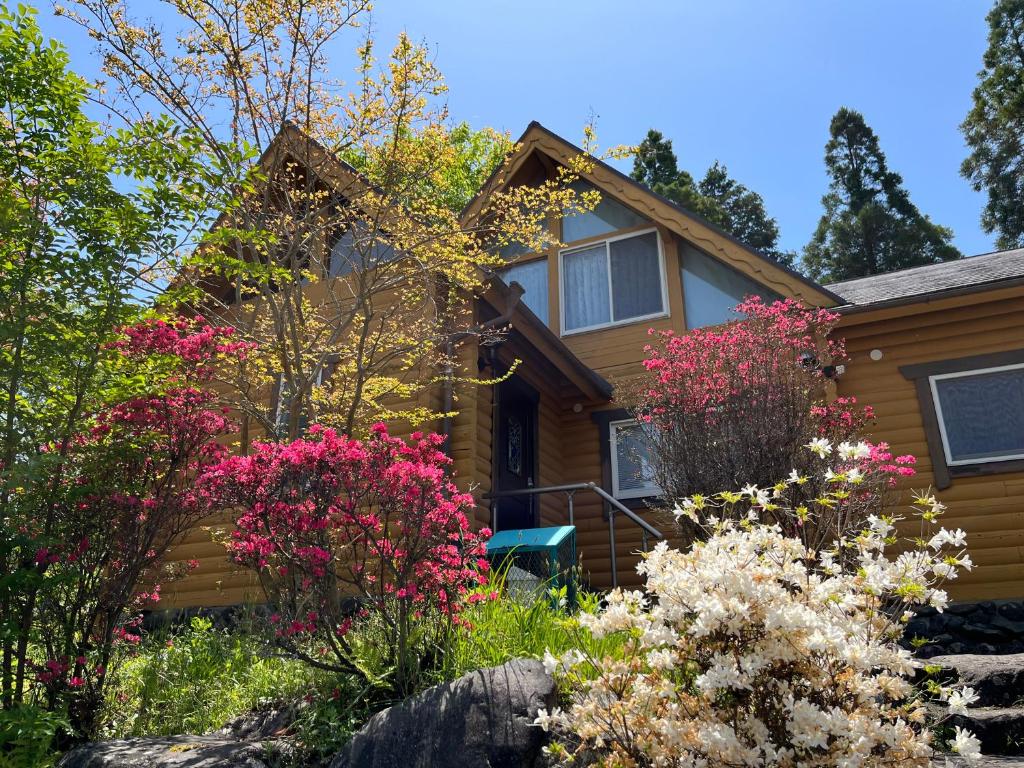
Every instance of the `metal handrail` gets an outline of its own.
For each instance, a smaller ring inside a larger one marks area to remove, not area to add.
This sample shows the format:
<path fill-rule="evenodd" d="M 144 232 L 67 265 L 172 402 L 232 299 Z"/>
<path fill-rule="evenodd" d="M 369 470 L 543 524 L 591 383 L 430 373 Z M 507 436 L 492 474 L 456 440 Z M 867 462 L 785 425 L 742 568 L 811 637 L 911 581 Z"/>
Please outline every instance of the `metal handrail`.
<path fill-rule="evenodd" d="M 484 494 L 483 498 L 491 500 L 492 528 L 497 529 L 497 507 L 493 502 L 499 499 L 520 496 L 529 496 L 561 492 L 567 494 L 569 524 L 574 526 L 574 498 L 576 491 L 592 491 L 610 505 L 608 519 L 612 581 L 613 588 L 618 586 L 615 523 L 615 512 L 620 512 L 641 528 L 643 552 L 648 551 L 648 535 L 660 540 L 665 538 L 663 534 L 644 520 L 597 484 L 592 482 L 499 491 Z"/>

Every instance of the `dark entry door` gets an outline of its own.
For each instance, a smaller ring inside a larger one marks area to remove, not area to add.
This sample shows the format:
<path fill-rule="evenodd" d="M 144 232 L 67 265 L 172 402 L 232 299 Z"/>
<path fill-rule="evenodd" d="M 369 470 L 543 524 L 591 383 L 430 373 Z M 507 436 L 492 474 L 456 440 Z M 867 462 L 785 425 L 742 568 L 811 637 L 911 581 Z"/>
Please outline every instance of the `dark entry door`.
<path fill-rule="evenodd" d="M 537 409 L 538 393 L 514 375 L 497 386 L 497 408 L 496 412 L 494 485 L 496 491 L 518 490 L 535 487 L 537 464 Z M 537 501 L 535 496 L 523 496 L 497 499 L 496 530 L 533 528 L 537 526 Z"/>

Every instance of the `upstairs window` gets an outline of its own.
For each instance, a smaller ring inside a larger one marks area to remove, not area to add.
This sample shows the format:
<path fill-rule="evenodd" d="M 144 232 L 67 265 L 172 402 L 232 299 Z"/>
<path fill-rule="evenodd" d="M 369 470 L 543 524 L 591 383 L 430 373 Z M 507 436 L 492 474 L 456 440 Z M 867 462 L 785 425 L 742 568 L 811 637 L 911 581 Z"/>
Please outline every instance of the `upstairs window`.
<path fill-rule="evenodd" d="M 643 432 L 643 427 L 634 420 L 623 420 L 609 423 L 610 454 L 612 469 L 612 495 L 619 499 L 650 497 L 660 495 L 661 491 L 654 480 L 654 473 L 649 444 Z"/>
<path fill-rule="evenodd" d="M 356 270 L 371 269 L 377 265 L 394 259 L 395 255 L 392 246 L 383 238 L 383 234 L 368 224 L 357 222 L 339 234 L 331 245 L 328 278 L 334 278 L 344 276 Z"/>
<path fill-rule="evenodd" d="M 563 334 L 615 325 L 665 315 L 668 301 L 665 295 L 664 264 L 659 236 L 655 230 L 617 237 L 576 249 L 560 252 L 561 326 Z"/>
<path fill-rule="evenodd" d="M 648 223 L 644 218 L 606 195 L 602 194 L 601 201 L 593 211 L 587 212 L 564 214 L 562 220 L 562 241 L 568 243 L 642 225 Z M 577 181 L 570 186 L 578 194 L 594 190 L 592 186 L 582 181 Z"/>
<path fill-rule="evenodd" d="M 682 257 L 682 272 L 686 325 L 690 329 L 721 324 L 739 318 L 733 308 L 750 295 L 760 296 L 767 302 L 778 300 L 780 296 L 720 261 L 704 254 L 690 246 L 682 246 L 680 250 Z"/>
<path fill-rule="evenodd" d="M 543 258 L 510 266 L 499 271 L 498 273 L 507 285 L 517 281 L 525 291 L 522 300 L 526 305 L 546 326 L 549 322 L 548 265 L 547 259 Z"/>
<path fill-rule="evenodd" d="M 977 370 L 969 370 L 929 376 L 929 381 L 946 461 L 949 467 L 1024 459 L 1024 363 Z"/>

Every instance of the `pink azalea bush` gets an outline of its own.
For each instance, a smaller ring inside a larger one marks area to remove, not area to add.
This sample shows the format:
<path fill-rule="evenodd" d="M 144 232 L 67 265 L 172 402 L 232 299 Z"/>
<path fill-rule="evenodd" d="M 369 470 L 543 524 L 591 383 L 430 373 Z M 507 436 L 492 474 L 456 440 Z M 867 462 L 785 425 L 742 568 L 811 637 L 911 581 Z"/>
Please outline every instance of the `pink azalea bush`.
<path fill-rule="evenodd" d="M 795 490 L 798 508 L 823 491 L 822 458 L 804 449 L 813 440 L 825 440 L 834 445 L 860 443 L 874 415 L 870 407 L 860 406 L 854 397 L 834 398 L 829 378 L 846 359 L 845 344 L 833 334 L 839 315 L 822 308 L 806 308 L 791 298 L 769 304 L 752 296 L 736 307 L 742 319 L 720 326 L 694 329 L 682 336 L 669 331 L 658 334 L 657 342 L 647 346 L 646 375 L 635 398 L 635 410 L 652 448 L 654 478 L 671 504 L 695 495 L 752 483 L 765 488 L 794 471 L 805 478 Z M 877 509 L 896 478 L 913 473 L 913 457 L 892 457 L 883 443 L 855 459 L 863 476 L 856 494 L 861 503 L 846 505 L 844 521 L 825 516 L 810 526 L 789 515 L 769 513 L 771 522 L 779 524 L 786 534 L 828 538 L 847 525 L 860 526 L 866 515 Z M 698 533 L 684 518 L 683 529 L 692 534 Z"/>
<path fill-rule="evenodd" d="M 124 329 L 121 338 L 109 346 L 109 396 L 72 438 L 42 447 L 40 464 L 7 508 L 18 533 L 11 543 L 21 552 L 20 569 L 12 575 L 17 591 L 10 602 L 16 612 L 17 639 L 8 647 L 12 664 L 4 693 L 13 701 L 30 693 L 52 710 L 67 711 L 74 733 L 84 737 L 94 733 L 104 685 L 119 646 L 137 641 L 141 610 L 159 603 L 162 582 L 182 575 L 194 564 L 165 565 L 168 550 L 207 513 L 193 493 L 193 480 L 207 468 L 222 461 L 226 449 L 217 440 L 231 431 L 230 422 L 209 385 L 219 359 L 245 354 L 247 347 L 234 341 L 231 329 L 210 327 L 200 318 L 171 320 L 149 320 Z"/>
<path fill-rule="evenodd" d="M 918 495 L 913 506 L 923 528 L 921 538 L 897 555 L 890 554 L 895 518 L 871 516 L 855 536 L 839 538 L 818 551 L 761 519 L 772 508 L 790 504 L 795 479 L 764 489 L 750 484 L 740 492 L 709 495 L 676 510 L 678 515 L 708 524 L 706 538 L 684 553 L 661 543 L 637 567 L 646 580 L 646 592 L 612 592 L 601 612 L 581 615 L 580 622 L 593 637 L 625 636 L 627 650 L 623 657 L 597 659 L 580 650 L 545 659 L 572 692 L 567 710 L 541 711 L 537 724 L 559 735 L 551 751 L 557 763 L 572 764 L 573 753 L 589 754 L 604 766 L 925 766 L 933 753 L 925 700 L 908 679 L 920 664 L 897 641 L 914 606 L 931 605 L 941 610 L 947 599 L 939 585 L 972 564 L 963 549 L 965 534 L 934 527 L 943 507 L 932 496 Z M 857 476 L 839 466 L 821 480 L 830 489 L 805 513 L 791 507 L 793 517 L 825 514 L 857 492 Z M 950 713 L 960 713 L 977 698 L 972 689 L 933 685 L 931 696 Z M 951 747 L 969 761 L 979 757 L 978 739 L 958 729 Z M 742 516 L 730 511 L 742 501 Z"/>
<path fill-rule="evenodd" d="M 408 441 L 390 435 L 384 424 L 377 424 L 363 442 L 314 425 L 306 438 L 288 444 L 258 443 L 251 455 L 232 457 L 206 472 L 198 488 L 211 504 L 238 511 L 229 545 L 230 558 L 257 574 L 273 612 L 271 619 L 278 646 L 319 668 L 364 675 L 368 672 L 361 660 L 368 631 L 380 640 L 375 652 L 382 654 L 397 693 L 408 693 L 432 666 L 438 666 L 446 635 L 458 628 L 463 595 L 484 580 L 484 543 L 489 531 L 472 532 L 468 516 L 473 508 L 472 496 L 459 492 L 448 474 L 451 461 L 441 449 L 441 436 L 414 433 Z"/>

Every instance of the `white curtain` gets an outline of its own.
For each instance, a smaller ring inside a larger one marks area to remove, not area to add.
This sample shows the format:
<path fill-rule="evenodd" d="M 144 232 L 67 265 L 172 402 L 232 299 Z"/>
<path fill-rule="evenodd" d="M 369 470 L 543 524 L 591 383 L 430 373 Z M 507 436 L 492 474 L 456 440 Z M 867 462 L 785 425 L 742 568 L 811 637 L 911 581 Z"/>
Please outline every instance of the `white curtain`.
<path fill-rule="evenodd" d="M 563 254 L 562 275 L 563 284 L 562 297 L 564 308 L 564 332 L 611 322 L 611 311 L 608 287 L 608 265 L 606 244 L 602 243 L 597 246 Z"/>
<path fill-rule="evenodd" d="M 609 243 L 613 294 L 613 318 L 617 321 L 656 314 L 664 311 L 661 284 L 661 269 L 656 232 L 651 232 Z"/>

